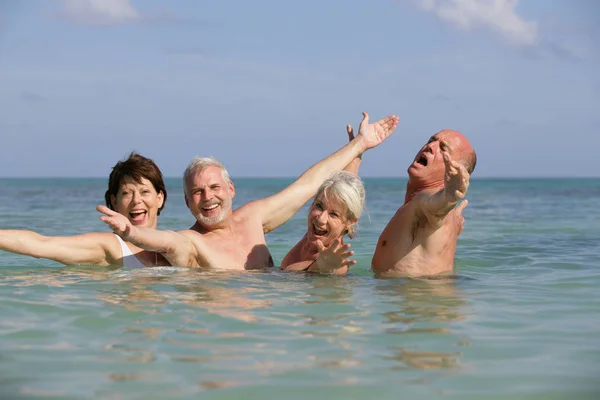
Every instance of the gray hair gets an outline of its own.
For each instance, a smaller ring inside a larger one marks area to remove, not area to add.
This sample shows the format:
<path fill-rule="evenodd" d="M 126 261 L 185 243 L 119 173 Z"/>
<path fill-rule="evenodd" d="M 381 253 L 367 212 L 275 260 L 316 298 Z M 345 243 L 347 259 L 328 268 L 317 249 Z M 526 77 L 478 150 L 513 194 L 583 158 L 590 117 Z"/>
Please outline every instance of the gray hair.
<path fill-rule="evenodd" d="M 365 189 L 362 181 L 358 176 L 353 173 L 345 171 L 340 171 L 335 173 L 320 186 L 315 197 L 316 198 L 322 195 L 326 197 L 332 195 L 343 202 L 347 208 L 347 214 L 346 218 L 349 220 L 354 220 L 358 221 L 363 211 L 365 200 Z M 348 236 L 353 239 L 356 236 L 357 224 L 355 224 L 348 229 Z"/>
<path fill-rule="evenodd" d="M 188 183 L 191 177 L 198 173 L 203 171 L 207 168 L 212 166 L 216 166 L 221 170 L 221 174 L 223 178 L 228 184 L 231 183 L 230 177 L 223 163 L 222 163 L 212 156 L 210 157 L 195 157 L 188 165 L 184 172 L 183 177 L 184 192 L 187 194 L 188 192 Z"/>

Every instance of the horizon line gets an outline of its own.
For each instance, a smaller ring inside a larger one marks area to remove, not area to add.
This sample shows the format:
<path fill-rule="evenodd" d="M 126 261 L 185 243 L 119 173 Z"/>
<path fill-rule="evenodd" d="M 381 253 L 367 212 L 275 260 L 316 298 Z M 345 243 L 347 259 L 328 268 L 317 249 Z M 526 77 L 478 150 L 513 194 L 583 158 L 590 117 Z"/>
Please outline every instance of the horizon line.
<path fill-rule="evenodd" d="M 550 176 L 472 176 L 470 180 L 483 179 L 496 179 L 500 180 L 505 179 L 588 179 L 600 179 L 600 176 Z M 108 176 L 0 176 L 0 179 L 108 179 Z M 231 180 L 238 179 L 298 179 L 298 176 L 232 176 Z M 409 176 L 389 176 L 367 175 L 361 175 L 360 178 L 375 179 L 407 179 Z M 182 179 L 182 176 L 163 176 L 164 179 Z"/>

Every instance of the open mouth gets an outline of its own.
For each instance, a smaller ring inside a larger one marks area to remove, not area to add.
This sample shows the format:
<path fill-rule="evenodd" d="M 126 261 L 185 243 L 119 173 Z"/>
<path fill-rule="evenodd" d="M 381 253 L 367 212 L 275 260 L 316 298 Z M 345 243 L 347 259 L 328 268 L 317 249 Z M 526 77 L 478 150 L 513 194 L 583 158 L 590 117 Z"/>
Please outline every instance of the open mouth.
<path fill-rule="evenodd" d="M 327 230 L 323 230 L 317 229 L 314 225 L 313 227 L 313 235 L 318 236 L 324 236 L 326 235 L 328 231 Z"/>
<path fill-rule="evenodd" d="M 428 162 L 426 157 L 424 156 L 426 155 L 421 155 L 421 158 L 420 156 L 418 160 L 417 158 L 417 163 L 424 166 L 427 166 L 427 162 Z"/>
<path fill-rule="evenodd" d="M 129 213 L 131 220 L 136 221 L 140 221 L 144 219 L 147 213 L 147 211 L 143 210 L 134 210 Z"/>
<path fill-rule="evenodd" d="M 201 207 L 204 212 L 208 213 L 216 209 L 219 205 L 218 203 L 215 203 Z"/>

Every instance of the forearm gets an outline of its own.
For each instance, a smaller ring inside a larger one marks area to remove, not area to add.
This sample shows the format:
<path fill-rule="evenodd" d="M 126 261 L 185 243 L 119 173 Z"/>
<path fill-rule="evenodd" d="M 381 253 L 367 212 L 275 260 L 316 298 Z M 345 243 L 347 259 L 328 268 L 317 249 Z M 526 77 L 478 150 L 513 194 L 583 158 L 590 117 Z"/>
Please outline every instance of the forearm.
<path fill-rule="evenodd" d="M 357 157 L 345 167 L 345 171 L 352 173 L 358 176 L 359 174 L 359 169 L 362 161 L 360 157 Z"/>
<path fill-rule="evenodd" d="M 163 231 L 149 228 L 139 227 L 133 227 L 128 235 L 123 238 L 137 246 L 148 251 L 156 252 L 166 254 L 170 254 L 174 253 L 181 235 L 173 231 Z"/>
<path fill-rule="evenodd" d="M 301 190 L 305 191 L 303 204 L 315 195 L 320 185 L 335 172 L 345 169 L 350 164 L 364 151 L 359 138 L 353 140 L 337 151 L 326 158 L 315 164 L 304 172 L 295 183 Z"/>
<path fill-rule="evenodd" d="M 285 189 L 277 194 L 261 201 L 257 205 L 254 209 L 261 215 L 264 232 L 267 233 L 281 225 L 291 218 L 305 203 L 315 195 L 320 185 L 335 172 L 342 170 L 364 151 L 364 147 L 361 143 L 359 139 L 355 139 L 336 152 L 311 167 L 307 170 L 293 183 Z"/>
<path fill-rule="evenodd" d="M 39 258 L 43 257 L 47 246 L 44 246 L 46 237 L 31 231 L 21 230 L 0 230 L 0 250 Z"/>
<path fill-rule="evenodd" d="M 431 221 L 439 220 L 440 221 L 456 206 L 458 199 L 454 199 L 446 194 L 446 191 L 443 189 L 432 194 L 423 193 L 418 200 L 418 203 L 422 211 L 427 217 Z"/>
<path fill-rule="evenodd" d="M 0 235 L 0 250 L 8 251 L 37 258 L 46 258 L 67 265 L 84 264 L 105 266 L 114 263 L 116 257 L 112 253 L 116 252 L 116 249 L 111 250 L 107 240 L 109 233 L 89 233 L 73 236 L 44 236 L 31 231 L 21 230 L 1 230 Z"/>

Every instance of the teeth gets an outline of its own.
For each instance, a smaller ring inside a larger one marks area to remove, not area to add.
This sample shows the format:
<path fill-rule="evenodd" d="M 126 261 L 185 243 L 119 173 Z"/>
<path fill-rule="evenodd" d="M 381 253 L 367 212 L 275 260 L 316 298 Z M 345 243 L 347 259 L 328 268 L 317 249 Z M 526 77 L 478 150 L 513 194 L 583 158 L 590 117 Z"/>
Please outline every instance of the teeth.
<path fill-rule="evenodd" d="M 211 205 L 203 208 L 205 210 L 210 210 L 214 209 L 219 205 L 217 204 L 213 204 L 215 205 Z"/>
<path fill-rule="evenodd" d="M 328 232 L 325 230 L 321 230 L 315 227 L 314 228 L 314 233 L 317 235 L 321 236 L 326 234 Z"/>
<path fill-rule="evenodd" d="M 146 212 L 143 210 L 137 210 L 136 211 L 132 211 L 129 213 L 136 215 L 138 215 L 144 213 Z"/>

